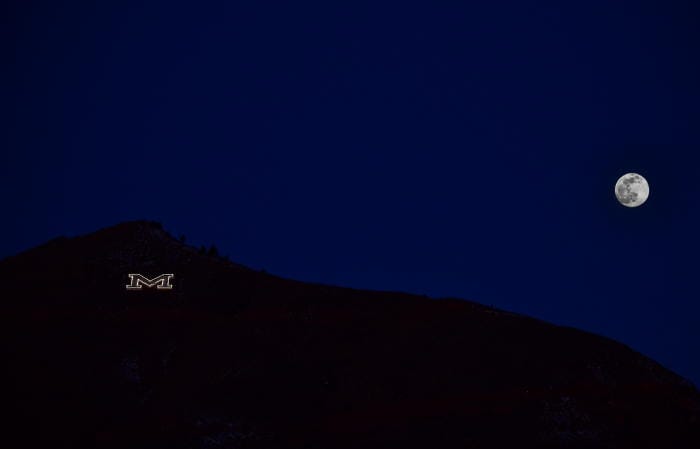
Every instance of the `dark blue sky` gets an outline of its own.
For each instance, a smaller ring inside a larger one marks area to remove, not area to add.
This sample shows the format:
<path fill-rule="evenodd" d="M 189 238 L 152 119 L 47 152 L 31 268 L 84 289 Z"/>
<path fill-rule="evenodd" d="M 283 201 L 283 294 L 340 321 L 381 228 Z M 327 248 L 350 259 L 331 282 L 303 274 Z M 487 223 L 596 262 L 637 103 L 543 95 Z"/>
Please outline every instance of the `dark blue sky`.
<path fill-rule="evenodd" d="M 0 256 L 10 255 L 59 235 L 76 235 L 125 220 L 151 218 L 195 244 L 215 244 L 233 260 L 283 276 L 333 284 L 465 298 L 614 337 L 700 384 L 699 205 L 700 113 L 700 14 L 691 1 L 616 2 L 482 1 L 470 5 L 339 2 L 302 3 L 233 2 L 123 1 L 115 2 L 5 2 L 2 14 L 2 162 L 0 166 L 3 212 Z M 629 170 L 643 174 L 651 184 L 650 200 L 639 209 L 622 208 L 612 196 L 615 179 Z"/>

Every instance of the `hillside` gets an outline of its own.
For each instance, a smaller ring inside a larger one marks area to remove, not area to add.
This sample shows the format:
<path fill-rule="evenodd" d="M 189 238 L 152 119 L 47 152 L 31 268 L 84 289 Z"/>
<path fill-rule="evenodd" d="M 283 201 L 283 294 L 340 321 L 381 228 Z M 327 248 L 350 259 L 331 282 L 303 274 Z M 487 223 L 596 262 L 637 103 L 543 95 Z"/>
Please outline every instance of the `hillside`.
<path fill-rule="evenodd" d="M 1 393 L 7 414 L 5 438 L 19 441 L 5 447 L 128 448 L 316 448 L 320 449 L 381 448 L 700 448 L 700 393 L 680 377 L 624 345 L 602 337 L 456 299 L 436 299 L 400 293 L 376 292 L 305 283 L 271 276 L 184 245 L 153 222 L 128 222 L 77 238 L 59 238 L 0 262 L 3 376 Z M 128 273 L 174 273 L 173 290 L 127 290 Z"/>

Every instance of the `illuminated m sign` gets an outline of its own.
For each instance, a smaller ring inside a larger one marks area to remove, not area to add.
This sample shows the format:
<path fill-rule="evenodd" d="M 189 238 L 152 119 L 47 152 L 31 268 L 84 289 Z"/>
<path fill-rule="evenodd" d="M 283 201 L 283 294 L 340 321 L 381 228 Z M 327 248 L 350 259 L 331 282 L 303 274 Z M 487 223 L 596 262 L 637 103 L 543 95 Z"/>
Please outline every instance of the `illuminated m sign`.
<path fill-rule="evenodd" d="M 154 287 L 159 290 L 170 290 L 174 288 L 171 282 L 175 274 L 162 274 L 154 278 L 150 279 L 140 274 L 133 273 L 128 275 L 130 279 L 130 284 L 125 285 L 127 290 L 141 290 L 143 286 L 150 288 Z"/>

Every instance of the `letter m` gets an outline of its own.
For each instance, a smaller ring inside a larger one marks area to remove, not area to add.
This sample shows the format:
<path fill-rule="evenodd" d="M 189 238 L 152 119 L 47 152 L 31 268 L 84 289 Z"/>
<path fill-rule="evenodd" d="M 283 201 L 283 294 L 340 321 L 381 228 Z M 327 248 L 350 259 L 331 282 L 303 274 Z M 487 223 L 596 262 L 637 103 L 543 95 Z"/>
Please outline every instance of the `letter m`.
<path fill-rule="evenodd" d="M 143 286 L 150 288 L 155 287 L 160 290 L 165 289 L 172 289 L 173 287 L 171 281 L 175 274 L 162 274 L 154 278 L 150 279 L 140 274 L 133 273 L 128 275 L 130 279 L 130 284 L 125 285 L 127 290 L 141 290 Z"/>

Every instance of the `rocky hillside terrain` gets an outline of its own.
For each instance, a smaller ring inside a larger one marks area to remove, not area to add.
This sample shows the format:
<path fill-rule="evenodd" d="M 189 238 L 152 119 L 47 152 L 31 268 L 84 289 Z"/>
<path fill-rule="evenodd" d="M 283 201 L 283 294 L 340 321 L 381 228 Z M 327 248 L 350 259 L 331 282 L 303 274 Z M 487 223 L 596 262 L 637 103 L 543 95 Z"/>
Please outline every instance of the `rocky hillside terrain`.
<path fill-rule="evenodd" d="M 169 449 L 188 448 L 340 449 L 403 448 L 700 448 L 700 395 L 693 385 L 648 358 L 610 339 L 456 299 L 438 299 L 400 293 L 366 291 L 298 282 L 255 271 L 174 239 L 155 222 L 128 222 L 81 237 L 61 238 L 0 261 L 2 396 L 5 447 Z M 127 290 L 128 274 L 174 273 L 173 290 Z"/>

